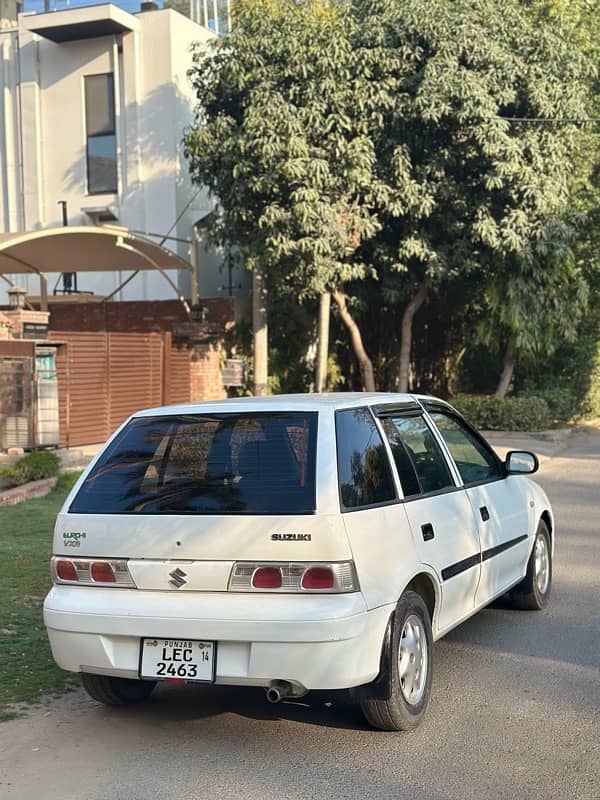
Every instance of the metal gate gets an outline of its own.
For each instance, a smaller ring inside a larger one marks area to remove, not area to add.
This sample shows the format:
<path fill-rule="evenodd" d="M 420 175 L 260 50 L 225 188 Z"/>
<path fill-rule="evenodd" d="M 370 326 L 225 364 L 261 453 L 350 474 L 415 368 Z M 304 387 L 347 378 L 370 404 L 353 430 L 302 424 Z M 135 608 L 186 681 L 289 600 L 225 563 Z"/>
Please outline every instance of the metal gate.
<path fill-rule="evenodd" d="M 60 416 L 61 444 L 69 446 L 92 444 L 104 441 L 126 418 L 139 409 L 162 405 L 168 402 L 186 402 L 190 398 L 189 353 L 188 349 L 174 350 L 171 346 L 171 336 L 159 333 L 55 332 L 51 337 L 67 344 L 60 349 L 57 364 Z"/>

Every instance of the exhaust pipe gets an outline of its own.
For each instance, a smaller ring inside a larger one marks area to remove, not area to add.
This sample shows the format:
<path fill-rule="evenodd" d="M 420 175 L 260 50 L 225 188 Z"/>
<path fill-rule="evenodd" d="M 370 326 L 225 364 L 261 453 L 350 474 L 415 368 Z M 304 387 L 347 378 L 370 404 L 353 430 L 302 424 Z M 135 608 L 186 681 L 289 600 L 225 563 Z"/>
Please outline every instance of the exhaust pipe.
<path fill-rule="evenodd" d="M 279 703 L 281 701 L 291 694 L 292 686 L 288 682 L 282 681 L 274 683 L 274 684 L 266 690 L 266 695 L 267 701 L 273 704 Z"/>

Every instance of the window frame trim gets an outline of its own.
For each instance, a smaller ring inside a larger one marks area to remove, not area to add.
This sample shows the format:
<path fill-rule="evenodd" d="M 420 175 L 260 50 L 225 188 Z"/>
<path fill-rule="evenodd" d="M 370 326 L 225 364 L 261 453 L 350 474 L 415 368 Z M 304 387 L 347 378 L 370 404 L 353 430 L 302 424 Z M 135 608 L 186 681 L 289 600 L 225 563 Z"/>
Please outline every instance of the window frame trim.
<path fill-rule="evenodd" d="M 413 495 L 403 498 L 402 503 L 408 503 L 425 499 L 463 491 L 465 487 L 455 485 L 447 488 L 424 493 L 417 495 Z"/>
<path fill-rule="evenodd" d="M 371 411 L 376 418 L 382 418 L 401 415 L 411 415 L 415 413 L 422 413 L 422 405 L 415 400 L 406 400 L 408 401 L 393 403 L 379 403 L 370 407 Z"/>
<path fill-rule="evenodd" d="M 396 502 L 403 502 L 405 498 L 403 489 L 393 455 L 390 443 L 381 423 L 380 416 L 376 411 L 376 407 L 370 406 L 369 409 L 375 425 L 383 442 L 385 451 L 387 456 L 391 471 L 396 494 Z M 417 480 L 420 486 L 419 480 L 417 475 Z"/>

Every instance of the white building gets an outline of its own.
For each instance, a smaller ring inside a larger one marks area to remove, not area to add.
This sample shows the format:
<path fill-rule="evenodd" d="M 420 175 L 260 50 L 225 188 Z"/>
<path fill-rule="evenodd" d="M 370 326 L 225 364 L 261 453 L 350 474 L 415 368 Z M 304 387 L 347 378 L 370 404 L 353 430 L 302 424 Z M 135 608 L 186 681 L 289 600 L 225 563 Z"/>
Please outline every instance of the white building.
<path fill-rule="evenodd" d="M 164 244 L 189 261 L 194 225 L 213 210 L 213 201 L 191 184 L 181 142 L 186 127 L 192 123 L 195 99 L 187 78 L 193 42 L 207 43 L 214 35 L 207 28 L 171 9 L 159 9 L 146 2 L 141 12 L 131 14 L 112 4 L 100 5 L 33 14 L 19 13 L 17 0 L 0 0 L 2 15 L 0 26 L 0 232 L 28 231 L 63 225 L 62 203 L 66 204 L 69 225 L 114 224 L 142 233 L 172 236 Z M 199 294 L 203 297 L 227 296 L 229 283 L 237 287 L 244 278 L 235 274 L 232 281 L 220 269 L 220 259 L 197 248 Z M 141 273 L 121 292 L 121 299 L 164 299 L 173 293 L 159 275 Z M 104 295 L 112 293 L 124 275 L 103 273 L 80 276 L 78 289 Z M 18 275 L 13 280 L 37 294 L 37 280 Z M 175 277 L 183 294 L 190 295 L 189 275 L 182 272 Z M 0 287 L 0 305 L 6 302 L 4 287 Z"/>

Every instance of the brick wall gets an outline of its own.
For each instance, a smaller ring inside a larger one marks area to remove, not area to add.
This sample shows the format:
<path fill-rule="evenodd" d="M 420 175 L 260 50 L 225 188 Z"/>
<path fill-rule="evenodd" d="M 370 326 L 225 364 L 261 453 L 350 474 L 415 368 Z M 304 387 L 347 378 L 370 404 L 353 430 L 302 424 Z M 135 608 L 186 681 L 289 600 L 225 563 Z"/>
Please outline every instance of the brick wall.
<path fill-rule="evenodd" d="M 12 332 L 13 326 L 10 320 L 6 317 L 0 312 L 0 340 L 7 340 L 12 338 Z"/>
<path fill-rule="evenodd" d="M 49 302 L 52 330 L 85 331 L 136 332 L 142 333 L 171 331 L 182 324 L 190 324 L 182 304 L 176 300 L 162 301 L 124 301 L 104 303 L 98 302 L 78 303 L 74 301 Z M 209 326 L 225 329 L 226 325 L 234 319 L 234 298 L 218 298 L 199 301 L 200 305 L 207 310 L 204 325 L 197 323 L 194 327 L 200 330 Z"/>
<path fill-rule="evenodd" d="M 190 354 L 190 399 L 193 402 L 224 399 L 227 395 L 222 383 L 221 370 L 222 347 L 217 344 L 195 344 L 192 348 Z"/>

